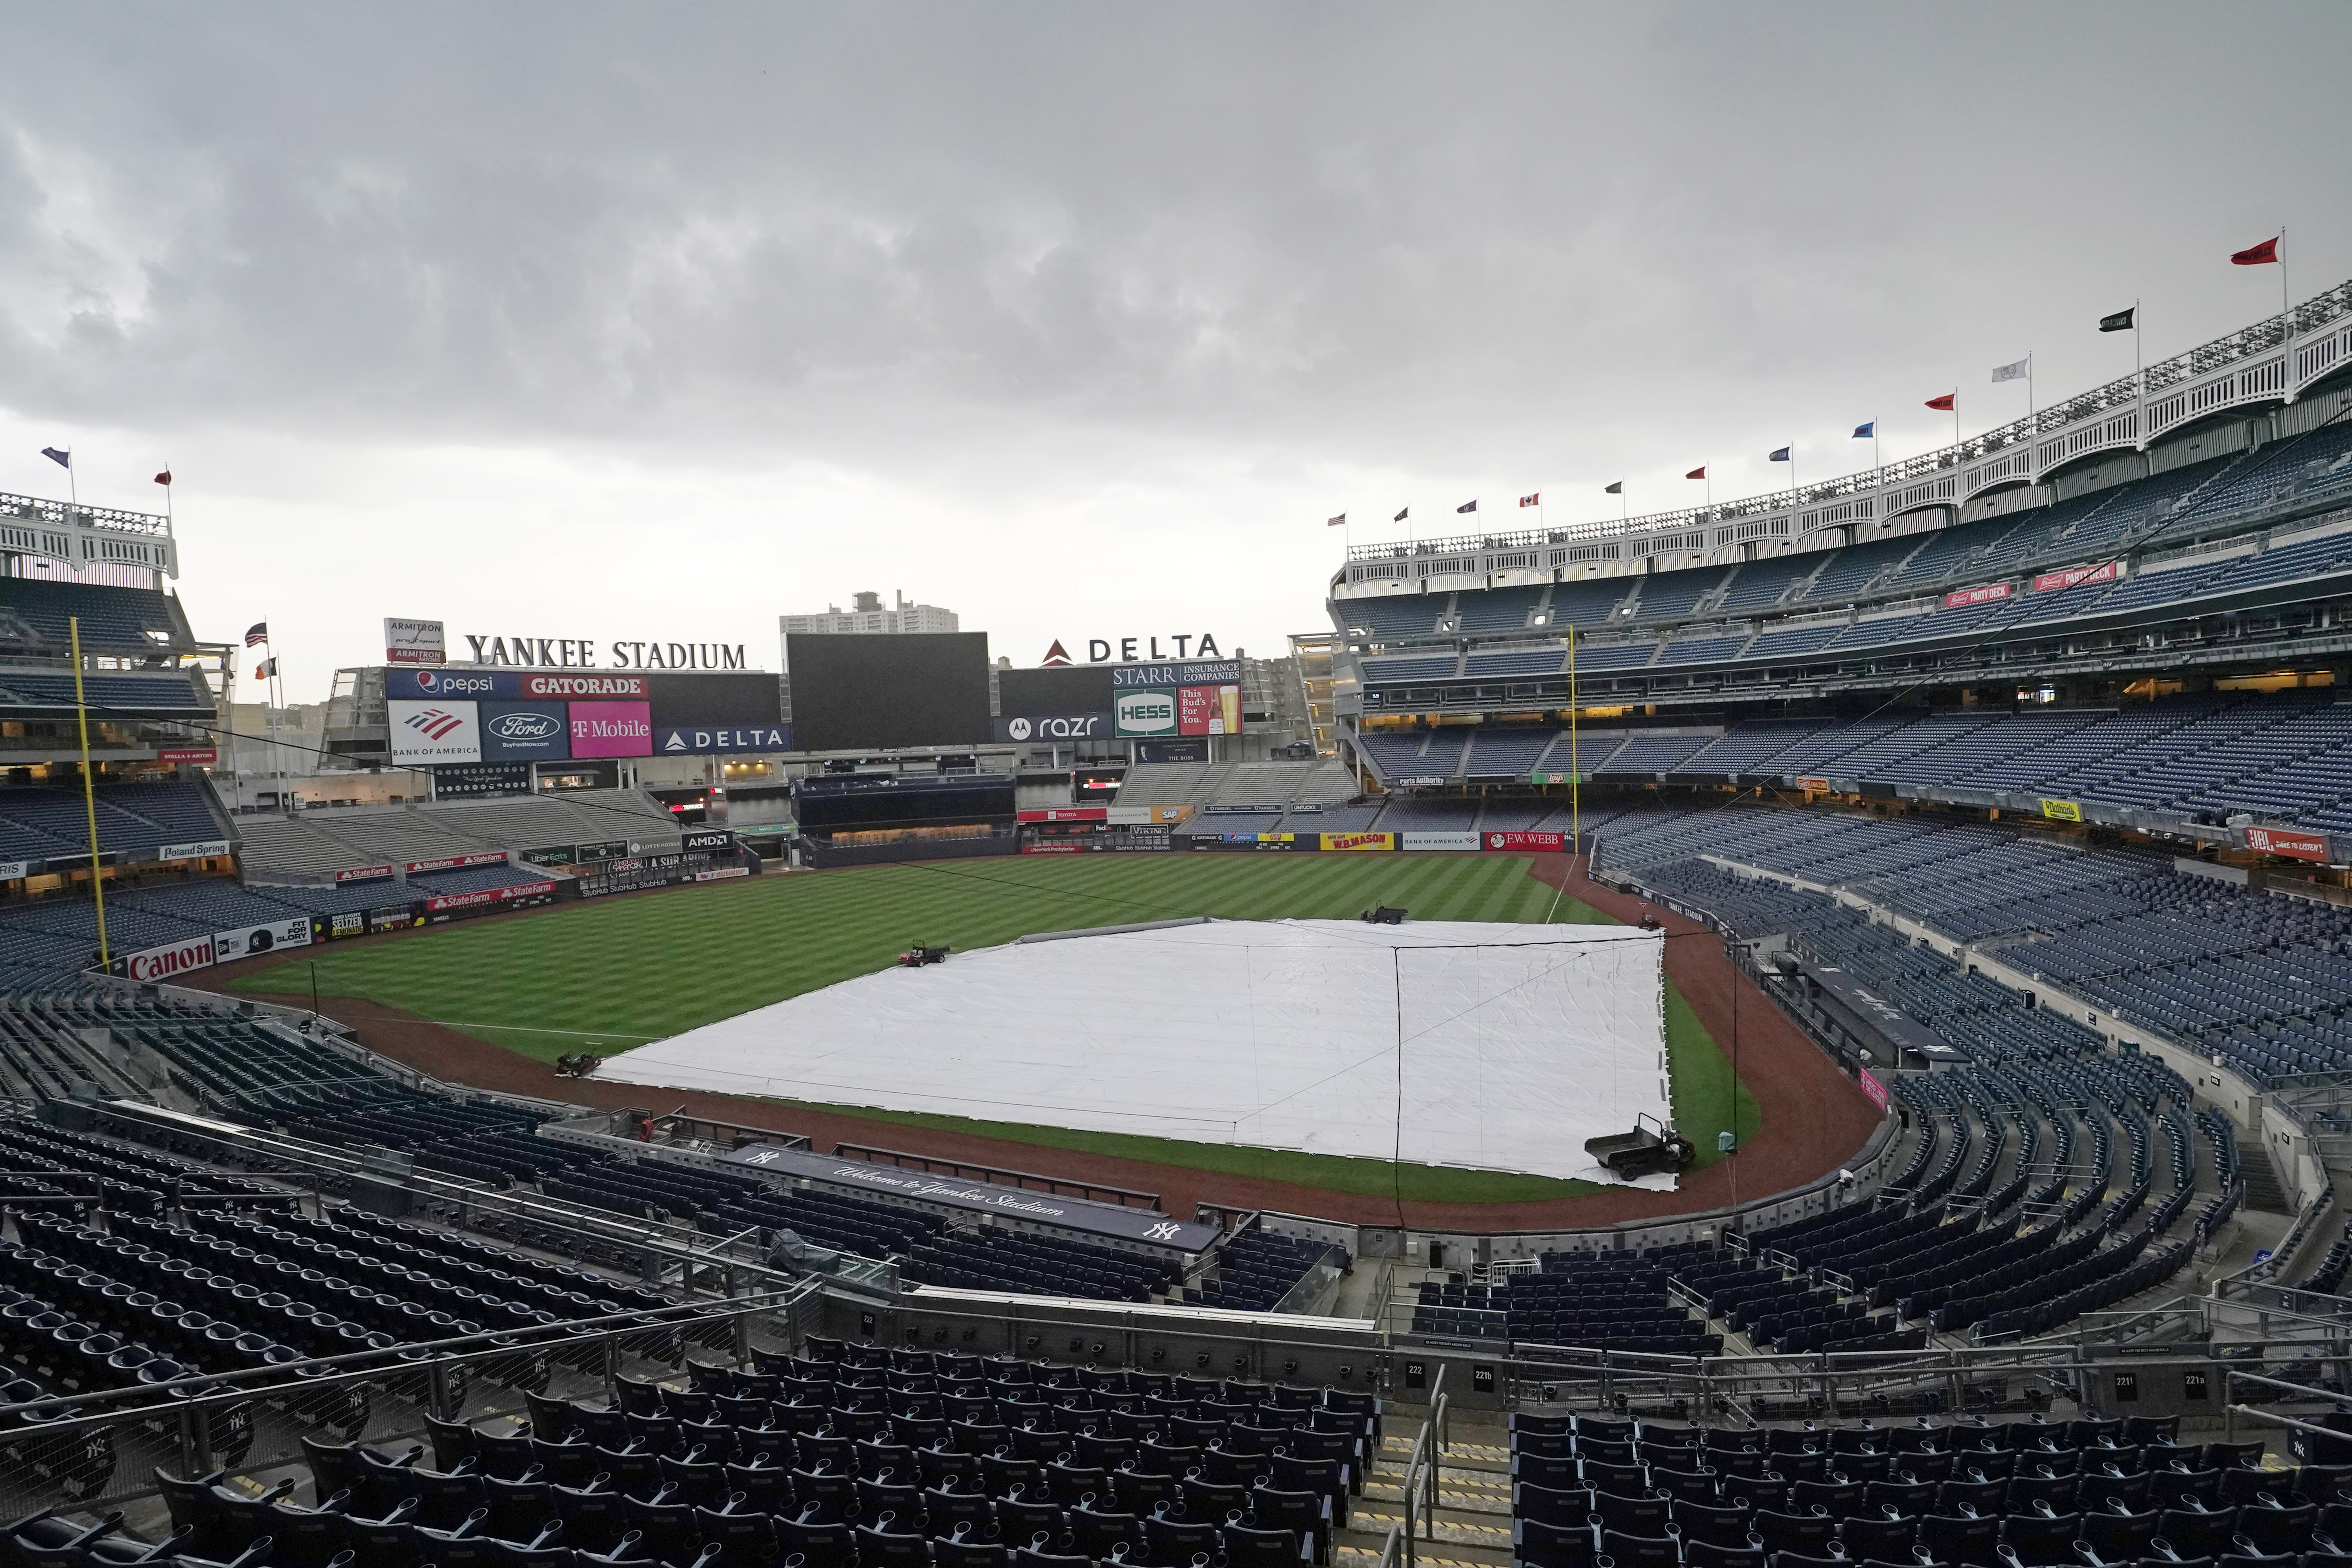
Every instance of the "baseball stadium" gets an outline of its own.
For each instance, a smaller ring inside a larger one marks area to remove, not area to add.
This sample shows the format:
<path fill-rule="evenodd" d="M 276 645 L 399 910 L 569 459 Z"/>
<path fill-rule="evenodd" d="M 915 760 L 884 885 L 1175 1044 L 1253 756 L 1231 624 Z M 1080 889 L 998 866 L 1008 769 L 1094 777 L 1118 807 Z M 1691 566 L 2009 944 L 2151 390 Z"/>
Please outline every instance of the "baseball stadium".
<path fill-rule="evenodd" d="M 2352 283 L 1976 437 L 1833 481 L 1652 516 L 1344 549 L 1311 591 L 1327 618 L 1276 659 L 1157 643 L 1014 669 L 975 631 L 782 632 L 780 673 L 738 647 L 472 637 L 388 614 L 383 663 L 344 671 L 298 767 L 240 770 L 239 639 L 196 636 L 170 518 L 0 496 L 0 1417 L 6 1561 L 385 1568 L 415 1563 L 1221 1568 L 1439 1562 L 1547 1568 L 2299 1563 L 2352 1542 L 2344 1375 L 2352 1131 Z"/>

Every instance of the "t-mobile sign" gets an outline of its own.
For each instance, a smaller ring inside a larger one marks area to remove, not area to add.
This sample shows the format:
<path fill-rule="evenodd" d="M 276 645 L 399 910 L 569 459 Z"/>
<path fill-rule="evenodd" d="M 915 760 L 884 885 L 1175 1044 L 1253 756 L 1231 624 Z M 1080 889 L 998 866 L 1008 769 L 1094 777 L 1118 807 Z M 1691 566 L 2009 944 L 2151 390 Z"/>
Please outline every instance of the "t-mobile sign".
<path fill-rule="evenodd" d="M 649 701 L 574 701 L 568 704 L 572 758 L 641 757 L 653 755 Z"/>

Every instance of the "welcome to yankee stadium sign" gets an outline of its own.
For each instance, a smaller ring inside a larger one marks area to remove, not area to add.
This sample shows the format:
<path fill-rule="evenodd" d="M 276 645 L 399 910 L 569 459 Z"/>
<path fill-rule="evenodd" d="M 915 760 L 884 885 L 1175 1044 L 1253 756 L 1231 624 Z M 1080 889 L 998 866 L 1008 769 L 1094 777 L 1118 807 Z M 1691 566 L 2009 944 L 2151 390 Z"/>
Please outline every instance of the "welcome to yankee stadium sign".
<path fill-rule="evenodd" d="M 832 1185 L 886 1192 L 901 1199 L 1076 1230 L 1185 1253 L 1202 1252 L 1219 1235 L 1213 1227 L 1172 1220 L 1163 1214 L 819 1155 L 769 1143 L 740 1149 L 724 1157 L 730 1163 Z"/>

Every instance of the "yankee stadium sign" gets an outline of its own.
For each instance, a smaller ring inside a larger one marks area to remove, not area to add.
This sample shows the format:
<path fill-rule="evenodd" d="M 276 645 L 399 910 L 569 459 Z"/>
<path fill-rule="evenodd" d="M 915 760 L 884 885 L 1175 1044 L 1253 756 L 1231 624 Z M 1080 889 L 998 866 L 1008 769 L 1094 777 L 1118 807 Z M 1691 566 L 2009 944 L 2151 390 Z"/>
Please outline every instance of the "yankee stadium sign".
<path fill-rule="evenodd" d="M 580 668 L 599 668 L 598 647 L 593 639 L 464 634 L 475 665 L 494 667 Z M 622 669 L 746 669 L 745 645 L 705 642 L 688 643 L 633 640 L 611 641 L 604 668 Z"/>

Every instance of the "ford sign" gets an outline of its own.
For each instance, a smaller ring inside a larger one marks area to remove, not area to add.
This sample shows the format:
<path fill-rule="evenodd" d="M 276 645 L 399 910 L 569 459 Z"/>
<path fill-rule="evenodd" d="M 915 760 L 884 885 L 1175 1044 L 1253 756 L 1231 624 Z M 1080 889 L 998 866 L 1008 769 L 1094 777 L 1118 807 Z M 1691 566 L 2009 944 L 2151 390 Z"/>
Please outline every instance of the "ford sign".
<path fill-rule="evenodd" d="M 502 741 L 530 741 L 549 739 L 564 731 L 565 725 L 551 714 L 531 710 L 516 710 L 499 715 L 485 726 L 486 732 Z"/>
<path fill-rule="evenodd" d="M 483 759 L 497 762 L 555 761 L 568 759 L 571 753 L 566 706 L 561 702 L 486 702 L 479 705 Z"/>

